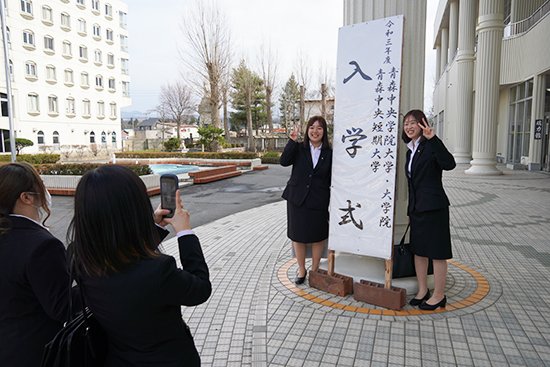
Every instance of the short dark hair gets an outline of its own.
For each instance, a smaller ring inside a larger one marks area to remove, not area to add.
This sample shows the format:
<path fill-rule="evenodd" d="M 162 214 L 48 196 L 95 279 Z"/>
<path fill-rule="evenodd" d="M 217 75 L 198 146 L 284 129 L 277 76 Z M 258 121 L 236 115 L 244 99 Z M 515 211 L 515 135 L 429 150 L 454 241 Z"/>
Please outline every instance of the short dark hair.
<path fill-rule="evenodd" d="M 67 238 L 69 244 L 69 254 L 73 257 L 76 271 L 91 276 L 101 276 L 121 271 L 128 265 L 145 258 L 151 258 L 158 255 L 157 245 L 160 241 L 159 234 L 154 223 L 152 208 L 144 182 L 132 171 L 125 167 L 117 165 L 105 165 L 85 173 L 77 185 L 75 196 L 74 216 L 70 223 Z"/>
<path fill-rule="evenodd" d="M 46 188 L 39 174 L 33 166 L 24 162 L 16 162 L 3 165 L 0 168 L 0 234 L 7 232 L 11 226 L 11 222 L 9 219 L 9 214 L 12 214 L 16 203 L 22 192 L 33 192 L 37 194 L 40 200 L 40 205 L 47 214 L 42 223 L 44 225 L 50 214 L 46 198 Z"/>
<path fill-rule="evenodd" d="M 315 122 L 319 122 L 321 125 L 323 129 L 322 147 L 324 148 L 328 148 L 330 147 L 328 137 L 328 126 L 326 120 L 322 117 L 323 116 L 317 115 L 310 118 L 307 123 L 303 141 L 304 142 L 304 146 L 309 147 L 309 142 L 308 130 Z"/>
<path fill-rule="evenodd" d="M 405 121 L 407 117 L 412 116 L 419 122 L 423 121 L 424 118 L 427 123 L 428 120 L 426 116 L 422 110 L 417 109 L 413 109 L 406 113 L 404 117 L 403 116 L 402 129 L 402 133 L 401 135 L 402 139 L 406 144 L 410 142 L 411 140 L 406 134 L 404 128 L 404 121 Z"/>

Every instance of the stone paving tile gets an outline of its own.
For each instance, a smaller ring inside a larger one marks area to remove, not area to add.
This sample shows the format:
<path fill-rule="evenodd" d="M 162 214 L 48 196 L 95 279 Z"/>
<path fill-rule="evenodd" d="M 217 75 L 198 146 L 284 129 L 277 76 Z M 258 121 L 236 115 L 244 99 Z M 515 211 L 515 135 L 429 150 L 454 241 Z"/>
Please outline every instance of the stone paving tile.
<path fill-rule="evenodd" d="M 213 293 L 209 301 L 197 307 L 182 309 L 183 317 L 191 328 L 204 366 L 514 366 L 550 366 L 550 270 L 550 175 L 540 173 L 507 171 L 500 177 L 471 177 L 463 173 L 464 167 L 460 167 L 444 174 L 444 183 L 452 205 L 450 210 L 454 260 L 477 271 L 488 281 L 490 288 L 484 299 L 470 306 L 444 313 L 403 317 L 360 314 L 320 305 L 301 297 L 282 284 L 277 275 L 278 269 L 291 259 L 289 242 L 286 236 L 286 208 L 284 202 L 278 202 L 226 217 L 195 230 L 201 240 L 211 273 Z M 471 276 L 450 265 L 447 294 L 450 301 L 462 299 L 475 291 L 476 284 Z M 347 297 L 337 297 L 305 286 L 303 290 L 317 297 L 348 306 L 377 308 Z M 177 255 L 177 246 L 173 239 L 163 243 L 165 252 Z M 294 278 L 295 265 L 288 269 L 289 279 Z"/>

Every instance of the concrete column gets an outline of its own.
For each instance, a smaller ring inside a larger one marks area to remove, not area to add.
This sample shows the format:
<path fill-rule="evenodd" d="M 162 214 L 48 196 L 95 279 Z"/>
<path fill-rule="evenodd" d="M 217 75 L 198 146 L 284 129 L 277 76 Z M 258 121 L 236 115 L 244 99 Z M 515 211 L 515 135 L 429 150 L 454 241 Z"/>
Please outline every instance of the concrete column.
<path fill-rule="evenodd" d="M 441 51 L 441 47 L 439 44 L 436 49 L 436 84 L 439 79 L 440 79 L 441 73 Z"/>
<path fill-rule="evenodd" d="M 533 100 L 530 129 L 529 163 L 527 168 L 531 171 L 541 171 L 542 155 L 542 139 L 536 140 L 534 139 L 535 131 L 535 121 L 539 119 L 543 120 L 543 127 L 544 123 L 546 85 L 545 74 L 534 76 L 533 91 Z"/>
<path fill-rule="evenodd" d="M 449 21 L 449 27 L 448 60 L 449 64 L 454 58 L 457 50 L 458 34 L 459 10 L 459 5 L 458 0 L 454 0 L 450 2 Z"/>
<path fill-rule="evenodd" d="M 440 43 L 441 51 L 440 66 L 440 70 L 441 74 L 445 73 L 446 68 L 448 61 L 448 43 L 449 39 L 448 34 L 448 29 L 446 28 L 442 28 L 441 30 Z"/>
<path fill-rule="evenodd" d="M 475 22 L 477 0 L 461 0 L 459 9 L 458 42 L 458 50 L 456 58 L 457 66 L 457 120 L 455 126 L 455 134 L 454 155 L 455 159 L 458 164 L 468 164 L 471 160 L 471 138 L 473 111 L 473 87 L 474 65 Z"/>
<path fill-rule="evenodd" d="M 475 88 L 475 108 L 473 134 L 473 158 L 470 168 L 464 173 L 476 175 L 498 175 L 503 173 L 496 168 L 496 146 L 499 92 L 499 81 L 501 54 L 501 45 L 503 34 L 503 0 L 479 0 L 477 60 Z"/>

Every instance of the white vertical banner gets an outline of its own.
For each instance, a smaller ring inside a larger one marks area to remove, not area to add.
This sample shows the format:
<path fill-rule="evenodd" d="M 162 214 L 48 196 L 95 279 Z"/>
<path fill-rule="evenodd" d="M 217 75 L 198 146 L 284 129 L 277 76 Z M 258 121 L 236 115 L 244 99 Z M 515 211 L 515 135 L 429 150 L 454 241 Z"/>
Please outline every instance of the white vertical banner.
<path fill-rule="evenodd" d="M 397 146 L 399 142 L 399 107 L 403 30 L 403 15 L 343 27 L 339 29 L 334 125 L 333 159 L 330 210 L 329 247 L 332 250 L 386 259 L 391 257 L 392 246 L 396 175 Z"/>

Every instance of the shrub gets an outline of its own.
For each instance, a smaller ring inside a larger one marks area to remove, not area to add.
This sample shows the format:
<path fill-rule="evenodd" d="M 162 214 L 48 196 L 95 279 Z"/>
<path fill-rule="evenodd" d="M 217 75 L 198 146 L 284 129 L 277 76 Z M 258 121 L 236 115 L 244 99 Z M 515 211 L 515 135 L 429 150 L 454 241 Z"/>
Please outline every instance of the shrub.
<path fill-rule="evenodd" d="M 262 164 L 263 163 L 279 164 L 280 162 L 280 157 L 281 153 L 280 152 L 272 151 L 268 151 L 264 153 L 263 153 L 261 157 Z"/>
<path fill-rule="evenodd" d="M 35 167 L 40 174 L 49 175 L 82 175 L 88 171 L 99 167 L 105 164 L 84 163 L 86 164 L 44 164 L 36 165 Z M 152 174 L 152 171 L 148 165 L 124 165 L 140 176 L 143 175 Z"/>
<path fill-rule="evenodd" d="M 164 147 L 166 151 L 177 151 L 180 149 L 181 145 L 181 139 L 179 139 L 176 137 L 172 137 L 163 143 Z"/>
<path fill-rule="evenodd" d="M 186 157 L 186 153 L 176 152 L 169 152 L 147 151 L 134 151 L 132 152 L 116 152 L 115 154 L 116 158 L 141 158 L 145 159 L 148 158 L 182 158 Z"/>
<path fill-rule="evenodd" d="M 58 162 L 60 158 L 60 154 L 49 154 L 43 153 L 45 154 L 19 154 L 17 157 L 17 161 L 30 163 L 31 164 L 52 164 Z M 7 162 L 11 161 L 11 155 L 0 155 L 0 162 Z"/>
<path fill-rule="evenodd" d="M 257 154 L 252 152 L 188 152 L 185 157 L 193 158 L 216 159 L 252 159 L 257 158 Z"/>

